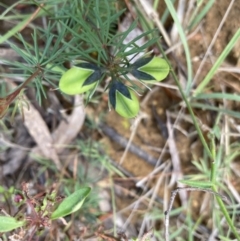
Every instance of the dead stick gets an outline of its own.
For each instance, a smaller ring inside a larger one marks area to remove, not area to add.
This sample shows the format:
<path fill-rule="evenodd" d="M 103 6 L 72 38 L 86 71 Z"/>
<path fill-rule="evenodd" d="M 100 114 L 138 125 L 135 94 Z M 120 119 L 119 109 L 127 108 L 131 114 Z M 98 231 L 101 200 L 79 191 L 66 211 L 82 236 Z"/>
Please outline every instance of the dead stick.
<path fill-rule="evenodd" d="M 101 124 L 99 125 L 103 133 L 109 137 L 111 139 L 119 144 L 123 147 L 126 148 L 128 143 L 128 140 L 120 135 L 117 131 L 107 125 Z M 139 147 L 133 144 L 130 144 L 129 151 L 141 158 L 150 164 L 154 166 L 155 166 L 158 161 L 158 160 L 144 151 Z"/>

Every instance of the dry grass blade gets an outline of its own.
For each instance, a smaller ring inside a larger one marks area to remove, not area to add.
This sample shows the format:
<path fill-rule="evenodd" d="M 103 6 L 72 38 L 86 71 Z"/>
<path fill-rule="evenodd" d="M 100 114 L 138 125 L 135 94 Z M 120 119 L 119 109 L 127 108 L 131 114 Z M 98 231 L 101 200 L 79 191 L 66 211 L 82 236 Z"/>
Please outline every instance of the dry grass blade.
<path fill-rule="evenodd" d="M 167 126 L 169 135 L 168 144 L 173 166 L 173 172 L 172 179 L 173 179 L 176 181 L 171 181 L 171 183 L 176 183 L 174 182 L 177 181 L 182 178 L 183 175 L 181 169 L 180 159 L 178 153 L 178 152 L 174 138 L 173 131 L 173 127 L 170 122 L 170 118 L 168 112 L 167 113 Z M 187 194 L 184 190 L 183 192 L 180 192 L 180 196 L 182 204 L 185 205 L 187 202 Z M 178 185 L 183 185 L 181 184 L 180 184 Z"/>
<path fill-rule="evenodd" d="M 163 37 L 166 42 L 168 46 L 171 46 L 172 44 L 167 32 L 159 19 L 158 13 L 155 11 L 149 2 L 149 1 L 144 0 L 140 0 L 139 2 L 145 12 L 149 18 L 150 20 L 151 18 L 161 32 L 163 36 Z M 134 1 L 136 2 L 137 5 L 138 3 L 138 1 Z"/>

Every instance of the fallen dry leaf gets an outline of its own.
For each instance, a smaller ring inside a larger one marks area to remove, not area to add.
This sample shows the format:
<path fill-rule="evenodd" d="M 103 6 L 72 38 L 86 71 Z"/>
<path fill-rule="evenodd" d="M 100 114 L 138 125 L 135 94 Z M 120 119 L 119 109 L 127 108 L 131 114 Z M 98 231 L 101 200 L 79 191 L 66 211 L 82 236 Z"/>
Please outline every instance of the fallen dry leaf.
<path fill-rule="evenodd" d="M 61 167 L 61 164 L 59 159 L 55 148 L 54 145 L 53 139 L 45 122 L 42 117 L 39 113 L 31 103 L 30 102 L 28 108 L 25 106 L 23 106 L 24 116 L 25 119 L 24 124 L 28 130 L 30 134 L 37 144 L 42 153 L 45 157 L 50 159 L 53 160 L 56 166 L 60 171 Z"/>
<path fill-rule="evenodd" d="M 76 137 L 80 130 L 84 122 L 85 118 L 85 109 L 82 97 L 76 94 L 74 101 L 74 108 L 70 116 L 66 115 L 52 135 L 51 134 L 45 122 L 40 114 L 29 101 L 28 106 L 23 106 L 24 118 L 24 124 L 28 130 L 29 134 L 30 134 L 37 144 L 37 148 L 33 148 L 32 153 L 37 154 L 44 155 L 44 157 L 48 158 L 54 161 L 55 164 L 58 169 L 61 169 L 61 164 L 57 153 L 61 153 L 63 146 L 68 144 Z M 17 87 L 13 82 L 9 81 L 13 87 Z M 24 98 L 27 99 L 26 95 Z"/>
<path fill-rule="evenodd" d="M 54 131 L 52 134 L 52 144 L 55 148 L 56 153 L 59 154 L 63 151 L 64 147 L 65 146 L 71 142 L 77 135 L 82 127 L 83 124 L 85 119 L 85 108 L 84 106 L 82 97 L 78 95 L 76 95 L 74 101 L 74 108 L 71 114 L 72 115 L 65 115 L 63 119 L 58 126 Z M 38 147 L 33 148 L 31 152 L 35 154 L 41 155 L 42 153 L 40 146 L 36 146 Z"/>
<path fill-rule="evenodd" d="M 74 101 L 74 108 L 70 116 L 65 115 L 65 120 L 62 120 L 58 127 L 57 128 L 52 135 L 53 139 L 55 145 L 58 146 L 57 152 L 60 153 L 64 147 L 60 147 L 62 146 L 70 143 L 77 135 L 82 127 L 83 124 L 85 119 L 85 109 L 83 101 L 83 99 L 80 95 L 76 95 Z"/>
<path fill-rule="evenodd" d="M 26 128 L 27 128 L 29 133 L 37 144 L 41 152 L 44 156 L 45 157 L 51 159 L 59 170 L 61 169 L 61 164 L 56 151 L 53 144 L 53 140 L 48 128 L 45 122 L 42 117 L 32 104 L 28 101 L 28 106 L 23 105 L 22 108 L 23 113 L 24 111 L 24 124 Z M 10 80 L 8 80 L 8 84 L 9 82 L 13 88 L 17 86 Z M 24 87 L 27 82 L 26 80 L 20 87 Z M 16 92 L 20 90 L 18 88 Z M 27 99 L 26 95 L 24 98 Z"/>

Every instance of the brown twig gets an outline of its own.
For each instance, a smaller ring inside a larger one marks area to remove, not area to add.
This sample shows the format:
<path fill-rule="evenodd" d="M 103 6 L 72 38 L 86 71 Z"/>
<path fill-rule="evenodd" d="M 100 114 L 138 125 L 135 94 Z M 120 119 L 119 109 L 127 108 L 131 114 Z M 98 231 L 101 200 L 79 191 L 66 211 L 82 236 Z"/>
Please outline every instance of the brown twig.
<path fill-rule="evenodd" d="M 129 0 L 124 0 L 127 7 L 132 16 L 132 17 L 135 21 L 137 18 L 136 12 L 135 14 L 133 10 L 132 11 L 133 7 Z"/>
<path fill-rule="evenodd" d="M 19 31 L 20 32 L 27 27 L 29 23 L 33 20 L 34 20 L 34 19 L 44 5 L 43 3 L 41 4 L 40 5 L 28 20 Z"/>
<path fill-rule="evenodd" d="M 12 93 L 5 97 L 8 104 L 12 104 L 11 103 L 16 97 L 25 86 L 27 86 L 27 84 L 31 82 L 34 78 L 38 76 L 38 75 L 41 71 L 41 69 L 39 68 L 26 80 Z"/>
<path fill-rule="evenodd" d="M 101 124 L 99 125 L 103 133 L 109 137 L 112 140 L 116 142 L 122 146 L 122 147 L 126 148 L 128 144 L 128 140 L 120 135 L 117 131 L 107 125 Z M 138 146 L 135 145 L 131 143 L 129 147 L 129 151 L 141 158 L 150 164 L 154 166 L 155 166 L 158 161 L 158 160 L 144 151 Z"/>
<path fill-rule="evenodd" d="M 0 120 L 5 115 L 7 110 L 9 106 L 19 94 L 21 90 L 41 72 L 41 68 L 38 68 L 33 74 L 18 87 L 13 93 L 9 94 L 6 96 L 2 98 L 0 98 Z"/>

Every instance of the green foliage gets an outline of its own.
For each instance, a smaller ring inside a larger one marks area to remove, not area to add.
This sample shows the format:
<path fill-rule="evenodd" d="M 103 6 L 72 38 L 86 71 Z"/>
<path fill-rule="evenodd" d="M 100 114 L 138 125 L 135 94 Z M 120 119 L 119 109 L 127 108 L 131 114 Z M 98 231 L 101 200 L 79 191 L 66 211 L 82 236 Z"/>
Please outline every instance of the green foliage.
<path fill-rule="evenodd" d="M 79 210 L 83 204 L 86 198 L 89 194 L 91 190 L 91 188 L 87 187 L 83 188 L 82 188 L 72 194 L 63 200 L 56 210 L 52 213 L 51 218 L 53 220 L 58 218 L 63 217 L 70 214 L 75 212 Z"/>
<path fill-rule="evenodd" d="M 180 180 L 179 182 L 188 186 L 200 188 L 211 188 L 213 184 L 212 183 L 208 181 L 196 180 L 197 181 L 193 180 Z"/>
<path fill-rule="evenodd" d="M 11 41 L 7 42 L 24 61 L 22 62 L 12 62 L 3 60 L 3 64 L 10 66 L 21 74 L 18 74 L 25 79 L 30 79 L 36 89 L 36 95 L 40 104 L 42 101 L 42 97 L 46 97 L 46 90 L 43 86 L 44 80 L 49 87 L 55 88 L 59 85 L 60 90 L 64 93 L 72 95 L 89 92 L 89 100 L 92 97 L 98 85 L 105 85 L 107 90 L 112 86 L 112 82 L 119 81 L 130 89 L 139 91 L 139 86 L 127 76 L 132 73 L 139 81 L 144 80 L 143 73 L 152 77 L 150 82 L 148 77 L 148 83 L 153 83 L 164 79 L 169 74 L 169 67 L 165 59 L 148 57 L 136 62 L 135 65 L 130 63 L 130 55 L 135 57 L 157 42 L 159 37 L 155 29 L 149 30 L 138 36 L 126 44 L 124 41 L 129 34 L 137 25 L 137 21 L 134 21 L 125 32 L 117 33 L 115 28 L 118 22 L 119 18 L 125 10 L 123 9 L 116 9 L 116 1 L 100 0 L 90 0 L 88 1 L 63 1 L 56 5 L 56 1 L 51 1 L 43 8 L 41 8 L 40 15 L 49 15 L 51 18 L 46 28 L 35 28 L 32 37 L 32 44 L 26 41 L 22 35 L 18 33 L 17 38 L 24 44 L 22 49 Z M 130 119 L 138 114 L 137 108 L 138 104 L 134 107 L 130 106 L 125 108 L 126 114 L 122 109 L 115 110 L 121 115 Z M 141 46 L 137 46 L 137 40 L 151 36 L 147 42 Z M 119 97 L 116 100 L 118 106 L 125 106 L 127 102 Z M 64 64 L 67 60 L 74 65 L 69 71 L 65 69 Z M 112 80 L 107 86 L 101 82 L 107 77 L 111 77 Z M 1 112 L 3 116 L 8 106 L 6 104 Z M 39 39 L 44 42 L 44 46 L 38 46 Z M 148 61 L 144 66 L 139 64 Z M 2 74 L 4 77 L 9 76 L 9 74 Z M 56 79 L 60 79 L 59 83 L 57 83 Z M 134 103 L 137 97 L 133 97 Z M 54 11 L 51 6 L 55 6 Z M 131 91 L 131 96 L 135 96 Z"/>
<path fill-rule="evenodd" d="M 24 213 L 21 213 L 24 209 L 21 208 L 16 217 L 6 216 L 0 216 L 0 232 L 2 233 L 11 231 L 21 227 L 25 229 L 32 228 L 34 227 L 31 237 L 35 234 L 33 233 L 45 227 L 51 227 L 51 221 L 65 216 L 75 212 L 79 210 L 82 206 L 86 198 L 90 194 L 91 188 L 87 187 L 81 188 L 76 191 L 63 200 L 57 208 L 53 211 L 53 203 L 56 203 L 59 198 L 55 191 L 45 195 L 42 201 L 36 198 L 28 198 L 27 192 L 26 185 L 23 185 L 23 192 L 18 191 L 18 194 L 15 194 L 14 200 L 17 206 L 22 207 L 25 203 L 30 208 L 31 214 L 26 216 Z M 4 188 L 0 191 L 4 193 Z"/>
<path fill-rule="evenodd" d="M 90 100 L 99 86 L 104 87 L 108 91 L 109 105 L 120 115 L 127 118 L 134 118 L 139 113 L 139 103 L 136 93 L 142 91 L 139 84 L 153 84 L 164 79 L 169 74 L 170 66 L 165 59 L 148 55 L 132 63 L 131 56 L 138 57 L 138 53 L 143 53 L 155 43 L 161 49 L 158 32 L 150 28 L 127 44 L 124 41 L 131 31 L 138 26 L 138 22 L 134 21 L 124 33 L 116 33 L 116 26 L 125 9 L 116 9 L 115 3 L 120 1 L 108 0 L 55 0 L 45 1 L 39 0 L 31 2 L 37 5 L 44 4 L 34 18 L 46 15 L 49 20 L 44 28 L 35 26 L 32 36 L 32 41 L 27 40 L 19 33 L 22 29 L 31 19 L 32 15 L 6 16 L 7 12 L 11 14 L 10 9 L 1 15 L 2 19 L 6 17 L 15 21 L 16 25 L 6 34 L 0 37 L 0 43 L 6 42 L 20 57 L 21 61 L 13 62 L 2 60 L 1 64 L 6 65 L 10 71 L 1 75 L 7 77 L 17 77 L 25 82 L 10 94 L 4 91 L 0 103 L 0 117 L 3 117 L 12 101 L 17 100 L 24 87 L 31 81 L 32 86 L 36 91 L 36 97 L 40 104 L 43 98 L 47 97 L 45 91 L 59 86 L 61 92 L 71 95 L 87 92 Z M 192 163 L 197 168 L 198 174 L 186 176 L 180 182 L 190 186 L 201 188 L 210 188 L 216 192 L 218 188 L 224 188 L 224 192 L 228 193 L 225 181 L 229 180 L 230 172 L 230 163 L 239 156 L 239 142 L 228 149 L 226 144 L 226 153 L 219 148 L 212 148 L 209 144 L 207 138 L 203 135 L 202 126 L 196 114 L 197 108 L 221 113 L 220 121 L 228 123 L 223 118 L 225 114 L 233 117 L 240 118 L 239 111 L 227 109 L 225 105 L 214 106 L 213 101 L 218 100 L 227 101 L 231 100 L 238 102 L 240 98 L 236 95 L 223 92 L 215 93 L 204 93 L 212 78 L 235 45 L 240 36 L 239 29 L 235 34 L 204 79 L 196 82 L 193 77 L 192 59 L 190 54 L 187 37 L 188 33 L 178 18 L 178 14 L 174 5 L 174 0 L 166 0 L 168 8 L 162 17 L 166 20 L 167 12 L 170 12 L 177 27 L 185 51 L 187 67 L 187 79 L 186 89 L 183 88 L 172 69 L 172 73 L 188 109 L 208 157 Z M 80 189 L 83 182 L 86 186 L 86 177 L 82 167 L 77 170 L 77 177 L 82 181 L 77 183 L 64 176 L 64 190 L 69 196 L 53 211 L 47 197 L 44 197 L 43 202 L 34 207 L 28 199 L 22 200 L 29 206 L 38 214 L 36 222 L 24 222 L 12 217 L 0 217 L 0 231 L 6 232 L 26 224 L 30 226 L 36 225 L 39 220 L 55 219 L 72 213 L 80 208 L 90 190 Z M 193 29 L 203 18 L 215 2 L 211 0 L 206 3 L 199 1 L 188 23 L 188 29 Z M 216 196 L 219 205 L 214 205 L 214 216 L 221 220 L 223 214 L 236 237 L 240 240 L 239 235 L 234 227 L 234 216 Z M 116 172 L 106 159 L 97 153 L 98 147 L 88 148 L 81 146 L 81 154 L 84 158 L 101 159 L 101 165 L 97 160 L 96 165 L 103 166 L 111 172 Z M 183 225 L 172 234 L 171 239 L 177 238 L 183 240 L 179 235 L 187 227 Z M 222 130 L 220 126 L 214 126 L 213 131 L 216 139 L 221 140 Z M 194 228 L 188 216 L 185 222 L 191 230 L 189 234 L 193 238 L 193 232 Z M 137 40 L 143 38 L 149 39 L 143 46 L 137 45 Z M 56 168 L 47 159 L 44 170 Z M 214 226 L 220 229 L 224 226 L 213 218 Z M 10 36 L 15 36 L 14 41 L 8 40 Z M 77 191 L 69 195 L 74 187 Z M 195 83 L 200 83 L 194 91 Z M 151 23 L 147 20 L 144 27 Z M 70 62 L 72 67 L 66 69 Z M 131 75 L 137 79 L 131 80 Z M 105 83 L 106 78 L 110 81 Z M 55 200 L 56 196 L 50 199 Z"/>
<path fill-rule="evenodd" d="M 67 94 L 72 95 L 83 93 L 95 87 L 97 83 L 96 83 L 101 77 L 101 69 L 98 69 L 97 66 L 94 66 L 95 69 L 87 68 L 88 67 L 83 68 L 78 66 L 76 66 L 65 72 L 61 78 L 59 83 L 59 87 L 61 91 Z"/>
<path fill-rule="evenodd" d="M 146 58 L 143 58 L 139 60 L 132 64 L 128 63 L 128 67 L 122 68 L 117 64 L 114 68 L 106 66 L 101 68 L 94 64 L 93 63 L 83 62 L 73 67 L 69 70 L 63 74 L 60 80 L 59 85 L 60 90 L 65 93 L 71 95 L 83 93 L 91 89 L 95 89 L 98 84 L 107 71 L 112 78 L 113 78 L 111 82 L 108 86 L 109 90 L 109 102 L 119 115 L 128 118 L 133 118 L 138 114 L 139 110 L 139 103 L 137 98 L 131 89 L 125 85 L 123 80 L 120 78 L 116 78 L 120 75 L 125 75 L 128 71 L 135 77 L 148 83 L 154 83 L 157 81 L 163 80 L 169 73 L 169 66 L 165 60 L 161 58 L 155 57 L 150 57 Z"/>
<path fill-rule="evenodd" d="M 136 41 L 154 32 L 154 29 L 138 36 L 129 43 L 125 45 L 124 41 L 127 36 L 136 26 L 137 22 L 133 22 L 125 32 L 114 34 L 111 28 L 117 21 L 124 10 L 118 11 L 111 9 L 108 1 L 94 2 L 95 7 L 91 10 L 92 0 L 88 3 L 83 3 L 79 10 L 80 14 L 79 18 L 73 18 L 67 26 L 63 22 L 63 18 L 58 17 L 67 29 L 70 24 L 71 28 L 69 30 L 74 37 L 79 39 L 78 52 L 78 58 L 83 61 L 80 65 L 75 65 L 62 76 L 59 83 L 59 87 L 62 92 L 72 95 L 90 91 L 90 98 L 96 90 L 97 85 L 100 85 L 105 76 L 111 77 L 111 81 L 105 89 L 109 89 L 109 102 L 120 115 L 127 118 L 131 118 L 136 116 L 139 110 L 139 104 L 137 99 L 132 90 L 137 89 L 136 84 L 130 83 L 130 85 L 126 83 L 129 79 L 127 75 L 129 72 L 139 79 L 146 80 L 140 77 L 135 73 L 144 73 L 151 76 L 149 83 L 162 80 L 169 74 L 169 67 L 167 63 L 164 59 L 151 57 L 145 58 L 138 62 L 131 64 L 128 58 L 129 55 L 137 55 L 155 43 L 158 38 L 154 38 L 142 46 L 137 46 Z M 70 46 L 68 47 L 74 51 L 77 51 L 76 47 Z M 95 53 L 97 58 L 93 58 L 91 53 Z M 124 93 L 122 92 L 123 86 L 126 86 Z M 108 14 L 103 14 L 102 8 Z M 81 30 L 81 35 L 78 34 L 80 28 Z M 121 88 L 120 92 L 116 87 Z"/>
<path fill-rule="evenodd" d="M 131 67 L 132 67 L 131 74 L 135 76 L 137 78 L 141 80 L 146 81 L 146 83 L 155 83 L 156 81 L 160 81 L 167 77 L 168 74 L 170 69 L 168 64 L 164 59 L 157 57 L 149 57 L 147 58 L 143 58 L 139 60 L 136 61 Z"/>
<path fill-rule="evenodd" d="M 19 221 L 14 218 L 15 217 L 7 216 L 0 216 L 0 231 L 1 233 L 10 231 L 23 226 L 27 223 L 24 221 Z"/>
<path fill-rule="evenodd" d="M 120 75 L 124 75 L 128 72 L 131 72 L 132 75 L 141 80 L 146 81 L 149 83 L 154 83 L 157 81 L 163 80 L 169 73 L 169 66 L 165 60 L 160 58 L 154 57 L 150 57 L 146 58 L 143 58 L 137 61 L 133 64 L 128 63 L 129 67 L 123 68 L 118 65 L 102 68 L 92 63 L 84 62 L 78 65 L 73 67 L 69 70 L 63 74 L 60 80 L 59 85 L 60 90 L 65 93 L 71 95 L 83 93 L 89 90 L 97 88 L 95 87 L 101 80 L 105 73 L 109 72 L 109 75 L 112 76 L 112 82 L 108 85 L 109 91 L 109 101 L 112 106 L 116 111 L 120 115 L 127 118 L 131 118 L 135 117 L 138 113 L 139 109 L 139 105 L 138 100 L 132 90 L 124 84 L 124 81 L 120 78 L 116 78 Z"/>
<path fill-rule="evenodd" d="M 131 89 L 125 86 L 122 82 L 118 81 L 113 81 L 110 88 L 109 95 L 109 101 L 118 114 L 122 116 L 127 118 L 131 118 L 136 116 L 139 110 L 139 103 L 137 98 Z"/>

